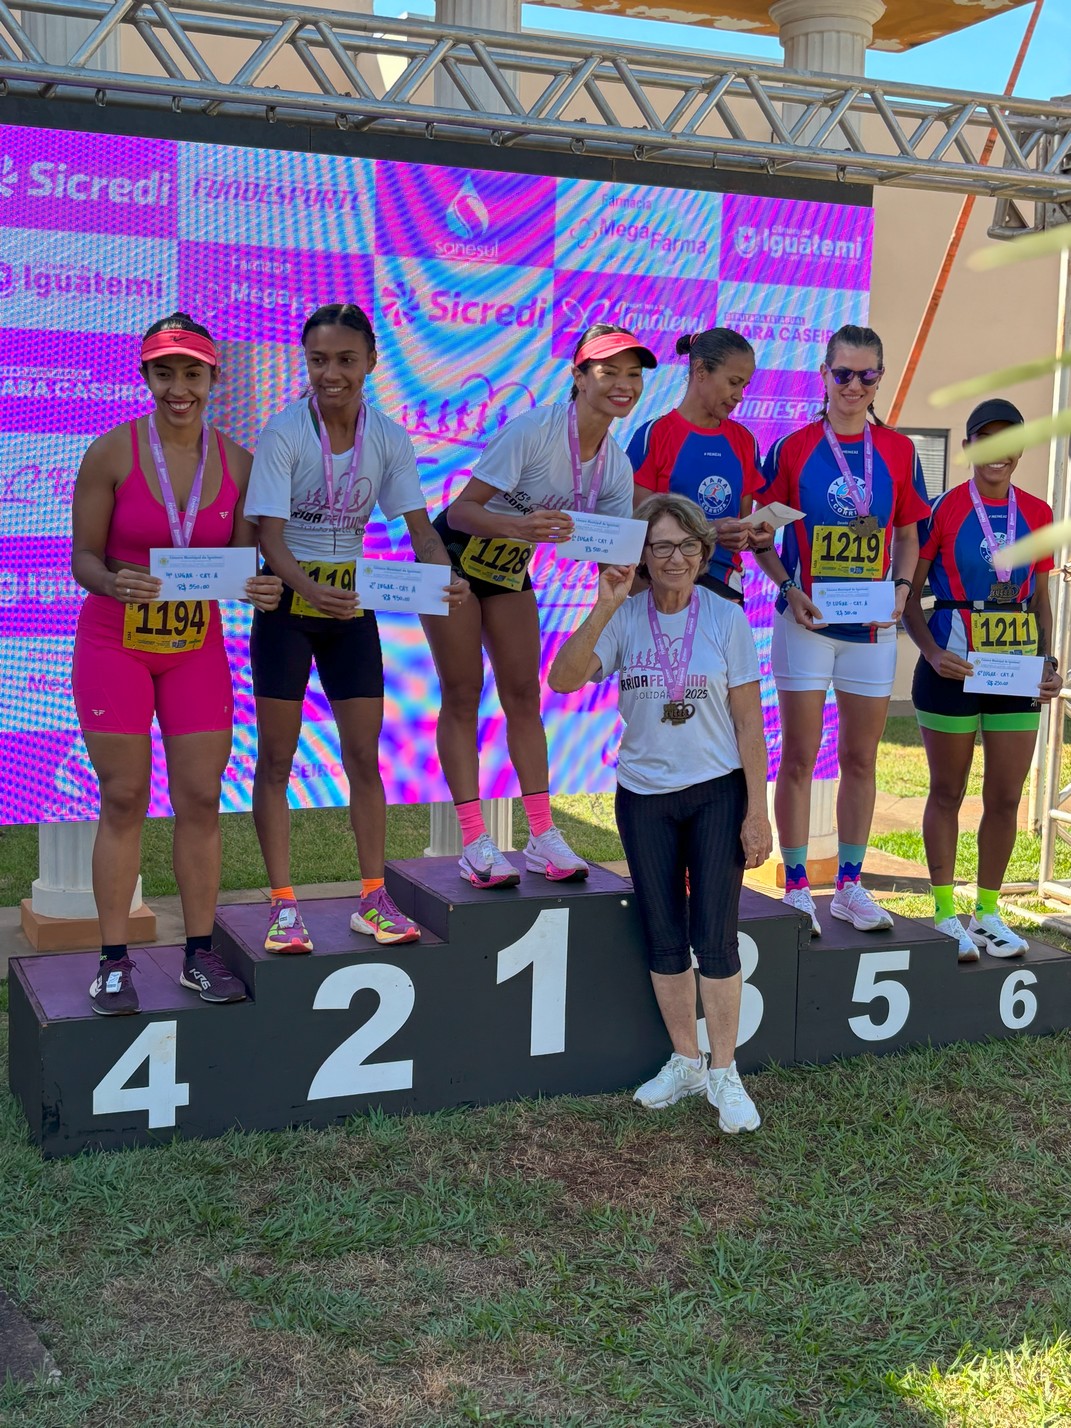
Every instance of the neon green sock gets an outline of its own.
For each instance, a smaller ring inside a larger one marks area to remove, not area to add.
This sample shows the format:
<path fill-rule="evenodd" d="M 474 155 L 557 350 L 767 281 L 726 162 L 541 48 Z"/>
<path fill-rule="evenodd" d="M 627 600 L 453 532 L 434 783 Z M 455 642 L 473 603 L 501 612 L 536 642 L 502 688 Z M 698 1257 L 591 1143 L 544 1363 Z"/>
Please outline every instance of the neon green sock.
<path fill-rule="evenodd" d="M 954 893 L 953 885 L 931 885 L 935 906 L 935 922 L 938 923 L 955 916 Z"/>
<path fill-rule="evenodd" d="M 975 909 L 975 916 L 980 917 L 997 913 L 999 890 L 989 890 L 978 887 Z"/>

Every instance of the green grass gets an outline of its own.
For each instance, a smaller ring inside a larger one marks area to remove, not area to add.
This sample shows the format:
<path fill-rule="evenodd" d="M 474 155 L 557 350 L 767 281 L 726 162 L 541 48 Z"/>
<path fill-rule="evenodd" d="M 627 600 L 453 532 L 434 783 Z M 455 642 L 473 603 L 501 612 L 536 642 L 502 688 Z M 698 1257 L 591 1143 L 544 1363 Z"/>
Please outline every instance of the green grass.
<path fill-rule="evenodd" d="M 625 1095 L 557 1100 L 395 1119 L 373 1114 L 328 1131 L 229 1135 L 220 1140 L 44 1163 L 30 1145 L 9 1094 L 0 1091 L 0 1281 L 36 1326 L 64 1372 L 57 1388 L 0 1386 L 0 1422 L 13 1428 L 336 1428 L 458 1428 L 475 1423 L 507 1428 L 1035 1428 L 1071 1423 L 1071 1287 L 1064 1208 L 1071 1193 L 1071 1038 L 1065 1035 L 873 1058 L 749 1078 L 766 1121 L 755 1136 L 720 1137 L 702 1100 L 655 1115 L 640 1112 Z"/>
<path fill-rule="evenodd" d="M 879 791 L 900 797 L 926 797 L 929 787 L 928 769 L 917 722 L 913 716 L 888 718 L 877 760 L 877 787 Z M 967 796 L 979 796 L 982 791 L 983 760 L 980 740 L 976 744 L 975 757 L 967 787 Z M 1071 784 L 1071 726 L 1068 726 L 1062 764 L 1062 786 Z"/>
<path fill-rule="evenodd" d="M 1021 829 L 1017 834 L 1005 882 L 1037 882 L 1040 859 L 1040 837 Z M 907 831 L 895 831 L 871 835 L 871 846 L 926 866 L 924 845 L 921 832 Z M 977 876 L 977 834 L 973 831 L 961 831 L 958 841 L 955 874 L 957 881 L 975 881 Z M 1056 840 L 1054 869 L 1056 879 L 1071 879 L 1071 846 L 1061 840 Z"/>

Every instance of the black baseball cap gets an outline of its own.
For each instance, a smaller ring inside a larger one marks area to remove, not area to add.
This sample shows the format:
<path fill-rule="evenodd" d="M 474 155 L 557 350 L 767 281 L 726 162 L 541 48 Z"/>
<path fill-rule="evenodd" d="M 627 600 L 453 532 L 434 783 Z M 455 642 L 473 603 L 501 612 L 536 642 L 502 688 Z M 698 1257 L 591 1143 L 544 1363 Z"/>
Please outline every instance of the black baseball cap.
<path fill-rule="evenodd" d="M 988 399 L 977 406 L 968 417 L 966 425 L 966 435 L 969 440 L 973 439 L 977 432 L 990 423 L 999 421 L 1013 425 L 1025 425 L 1025 419 L 1019 410 L 1010 402 L 1003 398 Z"/>

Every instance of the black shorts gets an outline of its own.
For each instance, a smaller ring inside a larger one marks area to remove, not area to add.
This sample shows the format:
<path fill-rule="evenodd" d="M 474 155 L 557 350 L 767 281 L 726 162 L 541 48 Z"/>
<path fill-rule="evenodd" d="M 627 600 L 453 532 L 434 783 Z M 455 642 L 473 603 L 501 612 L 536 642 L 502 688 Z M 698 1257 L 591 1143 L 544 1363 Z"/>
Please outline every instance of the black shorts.
<path fill-rule="evenodd" d="M 912 698 L 919 726 L 940 732 L 957 733 L 973 733 L 981 729 L 985 731 L 1038 731 L 1040 717 L 1040 702 L 1022 697 L 1007 697 L 965 691 L 962 681 L 943 677 L 937 674 L 927 660 L 920 656 L 913 675 Z"/>
<path fill-rule="evenodd" d="M 447 521 L 447 511 L 443 510 L 431 524 L 442 540 L 447 552 L 452 568 L 459 577 L 467 581 L 473 595 L 479 599 L 505 594 L 520 593 L 484 580 L 470 576 L 460 567 L 461 555 L 472 536 L 467 533 L 456 531 Z M 527 591 L 533 589 L 529 573 L 526 569 L 521 591 Z"/>
<path fill-rule="evenodd" d="M 254 611 L 250 641 L 250 654 L 253 689 L 256 697 L 302 702 L 306 694 L 313 659 L 327 700 L 334 702 L 356 698 L 382 699 L 384 692 L 383 662 L 376 615 L 370 610 L 351 620 L 290 614 L 293 591 L 284 585 L 280 607 L 270 612 Z"/>

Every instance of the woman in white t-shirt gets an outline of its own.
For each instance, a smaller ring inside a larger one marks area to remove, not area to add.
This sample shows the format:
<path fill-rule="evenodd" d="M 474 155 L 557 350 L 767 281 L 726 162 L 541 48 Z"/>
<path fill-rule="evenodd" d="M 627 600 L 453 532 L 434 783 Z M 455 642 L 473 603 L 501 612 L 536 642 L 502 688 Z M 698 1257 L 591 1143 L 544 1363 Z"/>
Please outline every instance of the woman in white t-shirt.
<path fill-rule="evenodd" d="M 547 745 L 540 712 L 540 626 L 528 566 L 535 543 L 568 541 L 572 531 L 570 508 L 629 518 L 632 513 L 633 472 L 627 456 L 608 433 L 613 421 L 632 412 L 643 389 L 643 369 L 657 366 L 655 355 L 624 328 L 598 323 L 583 334 L 571 364 L 574 384 L 569 403 L 540 407 L 511 421 L 488 442 L 465 489 L 434 522 L 456 570 L 467 579 L 474 597 L 448 622 L 425 623 L 443 693 L 436 738 L 441 764 L 454 800 L 462 832 L 461 878 L 480 888 L 515 886 L 520 875 L 489 837 L 480 807 L 477 729 L 486 647 L 506 721 L 508 748 L 518 779 L 531 834 L 524 855 L 527 869 L 555 881 L 587 878 L 588 864 L 571 849 L 551 819 Z"/>
<path fill-rule="evenodd" d="M 246 517 L 259 525 L 259 542 L 269 569 L 283 579 L 283 600 L 269 619 L 254 618 L 249 648 L 257 710 L 258 752 L 253 794 L 254 819 L 271 886 L 272 904 L 265 948 L 282 953 L 312 951 L 312 943 L 290 884 L 288 783 L 301 729 L 303 705 L 313 659 L 338 728 L 342 760 L 351 788 L 350 810 L 362 881 L 362 896 L 350 926 L 382 943 L 418 941 L 419 929 L 399 911 L 384 888 L 385 800 L 378 755 L 383 713 L 383 663 L 375 613 L 361 610 L 354 589 L 355 562 L 361 554 L 364 528 L 376 505 L 387 519 L 404 518 L 417 560 L 449 566 L 449 558 L 427 515 L 411 442 L 406 432 L 363 399 L 364 382 L 377 360 L 375 336 L 367 315 L 353 304 L 332 304 L 317 309 L 304 324 L 302 339 L 310 392 L 269 420 L 257 443 L 246 501 Z M 466 597 L 467 585 L 444 569 L 444 602 L 453 607 Z"/>
<path fill-rule="evenodd" d="M 655 993 L 674 1051 L 665 1066 L 634 1095 L 647 1108 L 657 1109 L 703 1092 L 718 1111 L 722 1131 L 756 1130 L 761 1118 L 737 1075 L 735 1061 L 742 983 L 737 937 L 739 898 L 744 868 L 760 866 L 771 853 L 772 835 L 766 811 L 767 756 L 759 691 L 759 670 L 750 628 L 741 608 L 696 584 L 715 546 L 706 516 L 682 495 L 662 494 L 649 498 L 635 514 L 649 523 L 641 572 L 651 588 L 628 598 L 633 571 L 603 570 L 595 609 L 559 651 L 549 675 L 550 688 L 566 694 L 618 673 L 620 713 L 625 725 L 618 759 L 617 821 L 635 890 Z M 692 950 L 698 963 L 700 994 L 711 1046 L 710 1069 L 698 1046 Z"/>

